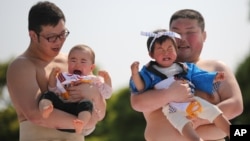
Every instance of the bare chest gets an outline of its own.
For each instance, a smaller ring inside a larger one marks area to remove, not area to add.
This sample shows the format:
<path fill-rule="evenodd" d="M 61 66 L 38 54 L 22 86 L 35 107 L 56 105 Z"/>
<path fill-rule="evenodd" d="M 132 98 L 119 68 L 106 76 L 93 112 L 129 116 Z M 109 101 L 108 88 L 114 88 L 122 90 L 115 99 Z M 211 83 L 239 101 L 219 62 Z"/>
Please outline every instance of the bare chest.
<path fill-rule="evenodd" d="M 38 84 L 42 93 L 48 90 L 48 84 L 49 76 L 51 72 L 54 67 L 58 67 L 62 70 L 60 71 L 66 71 L 67 65 L 68 64 L 62 63 L 53 63 L 55 62 L 45 65 L 40 65 L 40 67 L 37 63 L 38 67 L 37 65 L 36 75 Z"/>

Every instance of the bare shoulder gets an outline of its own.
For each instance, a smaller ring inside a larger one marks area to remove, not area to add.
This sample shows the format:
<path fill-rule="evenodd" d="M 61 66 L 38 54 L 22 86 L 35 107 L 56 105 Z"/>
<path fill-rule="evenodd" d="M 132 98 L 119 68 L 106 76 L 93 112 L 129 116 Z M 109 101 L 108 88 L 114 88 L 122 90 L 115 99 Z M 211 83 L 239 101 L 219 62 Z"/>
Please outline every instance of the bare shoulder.
<path fill-rule="evenodd" d="M 49 64 L 53 67 L 55 67 L 56 66 L 60 68 L 62 72 L 63 71 L 67 71 L 67 63 L 68 65 L 67 61 L 68 57 L 67 54 L 59 53 L 61 54 L 59 54 L 56 56 L 54 61 Z"/>
<path fill-rule="evenodd" d="M 7 73 L 13 73 L 15 74 L 21 72 L 23 70 L 28 71 L 30 69 L 34 68 L 35 66 L 33 62 L 34 61 L 32 61 L 28 58 L 24 56 L 19 56 L 13 60 L 9 65 Z"/>
<path fill-rule="evenodd" d="M 7 72 L 7 84 L 9 88 L 16 87 L 15 84 L 19 82 L 17 81 L 23 81 L 27 80 L 27 76 L 30 76 L 36 72 L 35 65 L 33 61 L 25 56 L 21 55 L 16 58 L 9 64 Z"/>
<path fill-rule="evenodd" d="M 203 69 L 209 71 L 229 71 L 230 69 L 223 61 L 217 60 L 199 60 L 196 64 Z"/>
<path fill-rule="evenodd" d="M 61 61 L 59 62 L 63 61 L 61 62 L 66 62 L 67 60 L 68 55 L 64 53 L 59 53 L 55 58 L 56 61 Z"/>
<path fill-rule="evenodd" d="M 220 86 L 214 95 L 214 97 L 208 97 L 207 94 L 202 94 L 202 92 L 197 93 L 197 94 L 205 99 L 206 99 L 215 104 L 216 102 L 216 104 L 223 100 L 228 99 L 237 94 L 240 94 L 240 91 L 235 77 L 233 71 L 223 62 L 219 60 L 199 60 L 201 61 L 197 62 L 197 66 L 207 71 L 219 71 L 224 73 L 225 79 L 225 80 L 220 83 Z"/>

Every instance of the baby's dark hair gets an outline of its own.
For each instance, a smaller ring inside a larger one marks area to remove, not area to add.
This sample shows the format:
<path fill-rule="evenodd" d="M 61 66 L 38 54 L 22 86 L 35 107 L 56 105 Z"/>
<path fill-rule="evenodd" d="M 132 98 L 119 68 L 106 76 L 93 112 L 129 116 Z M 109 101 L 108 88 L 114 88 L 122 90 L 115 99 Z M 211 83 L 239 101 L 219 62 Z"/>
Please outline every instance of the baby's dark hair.
<path fill-rule="evenodd" d="M 154 49 L 155 43 L 161 44 L 165 41 L 170 39 L 174 45 L 174 46 L 177 51 L 177 44 L 174 38 L 167 35 L 163 35 L 159 37 L 154 40 L 154 37 L 149 37 L 147 41 L 147 48 L 150 53 L 153 53 Z M 168 30 L 164 29 L 158 29 L 152 32 L 157 34 L 161 32 L 165 32 Z M 154 41 L 153 42 L 153 43 L 150 42 Z M 151 44 L 151 49 L 150 47 Z"/>

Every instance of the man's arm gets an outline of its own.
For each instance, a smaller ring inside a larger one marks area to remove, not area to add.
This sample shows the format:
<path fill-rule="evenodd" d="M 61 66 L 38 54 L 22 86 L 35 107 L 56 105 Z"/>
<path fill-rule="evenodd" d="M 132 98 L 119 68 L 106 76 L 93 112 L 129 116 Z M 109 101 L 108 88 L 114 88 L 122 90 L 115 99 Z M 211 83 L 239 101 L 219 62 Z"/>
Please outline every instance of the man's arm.
<path fill-rule="evenodd" d="M 133 85 L 135 85 L 135 88 L 138 89 L 136 90 L 140 92 L 144 90 L 145 89 L 144 82 L 140 75 L 139 70 L 139 63 L 140 62 L 136 61 L 132 63 L 131 66 L 131 80 L 129 81 L 133 81 Z"/>
<path fill-rule="evenodd" d="M 188 84 L 183 84 L 183 81 L 177 81 L 173 82 L 168 89 L 148 90 L 142 93 L 138 94 L 131 94 L 130 101 L 133 109 L 139 112 L 151 112 L 160 108 L 170 102 L 185 102 L 189 101 L 194 100 L 192 95 Z"/>
<path fill-rule="evenodd" d="M 242 95 L 239 86 L 235 77 L 232 71 L 223 63 L 219 61 L 207 61 L 209 62 L 204 63 L 203 68 L 209 71 L 223 71 L 225 76 L 225 80 L 221 82 L 219 87 L 217 91 L 217 93 L 215 93 L 213 97 L 209 96 L 206 94 L 202 92 L 198 92 L 197 95 L 207 100 L 212 103 L 217 105 L 222 111 L 223 113 L 229 120 L 234 118 L 240 115 L 243 111 L 243 106 Z M 208 121 L 199 119 L 195 121 L 194 126 L 198 126 L 197 131 L 202 138 L 211 140 L 214 139 L 218 139 L 222 138 L 226 136 L 226 134 L 219 129 L 213 124 L 209 124 Z M 206 67 L 209 66 L 211 67 Z"/>
<path fill-rule="evenodd" d="M 38 85 L 39 81 L 36 79 L 40 79 L 37 77 L 42 77 L 37 75 L 36 70 L 37 70 L 33 63 L 22 58 L 23 59 L 19 59 L 10 64 L 7 74 L 7 84 L 10 94 L 11 99 L 16 110 L 18 115 L 19 121 L 28 120 L 36 124 L 47 127 L 54 128 L 67 128 L 74 129 L 73 125 L 72 124 L 72 120 L 76 118 L 75 116 L 66 113 L 55 109 L 51 114 L 51 116 L 47 119 L 43 119 L 39 110 L 38 105 L 38 99 L 40 96 L 41 91 L 40 90 L 40 86 Z M 47 85 L 43 84 L 45 88 Z"/>
<path fill-rule="evenodd" d="M 240 115 L 243 111 L 243 105 L 242 94 L 237 81 L 232 71 L 222 62 L 214 60 L 211 60 L 204 63 L 204 60 L 202 63 L 205 64 L 200 67 L 202 67 L 208 71 L 220 71 L 224 72 L 225 79 L 221 82 L 217 91 L 218 92 L 214 94 L 214 97 L 210 97 L 206 94 L 201 92 L 200 91 L 197 95 L 209 101 L 214 104 L 215 104 L 221 109 L 223 113 L 229 120 L 234 118 Z"/>
<path fill-rule="evenodd" d="M 218 62 L 218 64 L 222 64 L 217 68 L 220 70 L 225 71 L 225 80 L 223 81 L 222 82 L 218 90 L 218 93 L 221 99 L 221 102 L 220 102 L 216 105 L 222 110 L 224 115 L 230 120 L 240 115 L 243 111 L 243 105 L 242 94 L 238 83 L 232 71 L 226 66 L 222 63 Z"/>

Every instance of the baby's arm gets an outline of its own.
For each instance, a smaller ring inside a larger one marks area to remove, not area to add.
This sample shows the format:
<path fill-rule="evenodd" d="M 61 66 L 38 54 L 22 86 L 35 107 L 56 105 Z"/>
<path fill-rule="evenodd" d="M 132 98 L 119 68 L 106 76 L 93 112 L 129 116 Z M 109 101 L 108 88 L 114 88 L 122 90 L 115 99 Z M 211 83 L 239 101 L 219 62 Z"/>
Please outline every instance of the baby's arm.
<path fill-rule="evenodd" d="M 69 98 L 69 94 L 68 93 L 64 87 L 58 79 L 59 76 L 63 76 L 62 72 L 61 74 L 60 72 L 60 68 L 56 67 L 54 68 L 53 68 L 49 76 L 48 86 L 48 90 L 53 92 L 58 95 L 59 95 L 65 100 L 67 100 Z"/>
<path fill-rule="evenodd" d="M 104 81 L 104 83 L 105 83 L 111 87 L 112 87 L 112 83 L 111 78 L 108 72 L 103 70 L 100 70 L 98 73 L 99 76 L 103 77 Z"/>
<path fill-rule="evenodd" d="M 105 99 L 109 99 L 111 97 L 112 93 L 112 83 L 111 78 L 108 72 L 103 70 L 102 70 L 98 72 L 98 75 L 101 76 L 96 78 L 100 79 L 98 78 L 102 77 L 104 82 L 101 81 L 103 80 L 99 80 L 100 84 L 99 84 L 98 88 L 101 94 Z"/>
<path fill-rule="evenodd" d="M 135 86 L 136 87 L 138 91 L 140 91 L 144 90 L 144 83 L 139 73 L 139 63 L 140 62 L 136 61 L 132 63 L 131 68 L 131 73 L 132 73 L 131 77 L 134 82 Z"/>
<path fill-rule="evenodd" d="M 57 86 L 56 87 L 57 83 L 57 75 L 60 71 L 60 68 L 56 67 L 54 68 L 53 68 L 49 76 L 48 85 L 48 90 L 54 92 L 54 93 L 58 93 Z"/>
<path fill-rule="evenodd" d="M 49 76 L 48 87 L 52 88 L 56 87 L 56 83 L 57 79 L 56 79 L 58 72 L 59 74 L 60 68 L 56 67 L 54 68 L 53 68 Z"/>
<path fill-rule="evenodd" d="M 189 64 L 190 71 L 188 71 L 188 74 L 184 77 L 187 77 L 187 79 L 191 80 L 191 81 L 194 85 L 195 86 L 195 90 L 198 90 L 203 91 L 210 95 L 213 95 L 214 91 L 214 85 L 217 83 L 214 83 L 220 81 L 224 79 L 224 72 L 212 71 L 206 71 L 201 69 L 197 66 L 194 64 Z"/>

